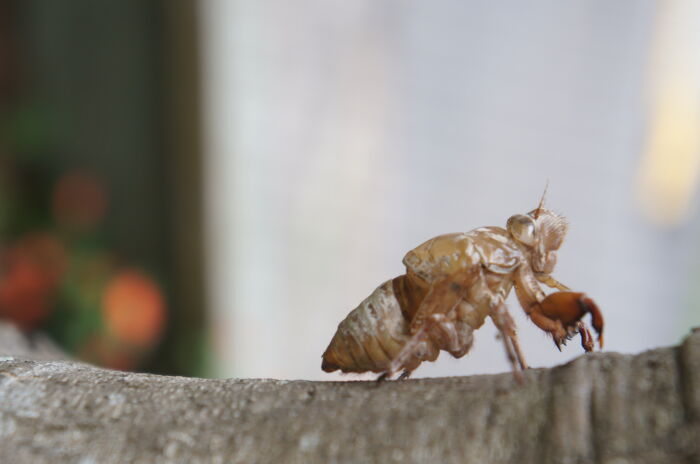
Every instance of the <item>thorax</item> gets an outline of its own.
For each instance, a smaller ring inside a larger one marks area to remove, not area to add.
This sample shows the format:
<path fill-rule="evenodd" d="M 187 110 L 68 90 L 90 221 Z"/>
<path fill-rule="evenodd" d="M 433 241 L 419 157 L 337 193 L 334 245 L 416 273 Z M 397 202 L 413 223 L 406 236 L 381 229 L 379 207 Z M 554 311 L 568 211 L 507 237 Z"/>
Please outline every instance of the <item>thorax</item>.
<path fill-rule="evenodd" d="M 483 266 L 487 271 L 497 274 L 509 274 L 517 267 L 524 258 L 520 249 L 513 243 L 504 229 L 496 227 L 484 227 L 465 233 L 454 233 L 437 236 L 425 242 L 406 254 L 403 261 L 407 268 L 415 273 L 427 282 L 431 282 L 436 279 L 460 273 L 475 265 Z"/>

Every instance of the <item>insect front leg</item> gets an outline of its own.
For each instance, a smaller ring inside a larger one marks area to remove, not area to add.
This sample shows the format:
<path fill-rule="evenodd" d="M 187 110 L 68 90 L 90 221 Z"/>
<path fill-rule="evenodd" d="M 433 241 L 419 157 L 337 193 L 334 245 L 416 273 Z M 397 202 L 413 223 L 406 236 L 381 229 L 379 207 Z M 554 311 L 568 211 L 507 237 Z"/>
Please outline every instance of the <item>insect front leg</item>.
<path fill-rule="evenodd" d="M 529 267 L 523 265 L 516 271 L 515 284 L 516 294 L 521 305 L 534 324 L 552 335 L 555 344 L 561 351 L 561 345 L 578 332 L 581 336 L 582 347 L 587 351 L 593 351 L 593 340 L 587 326 L 580 320 L 587 312 L 592 315 L 593 328 L 599 333 L 599 343 L 602 348 L 603 318 L 596 304 L 584 294 L 567 291 L 556 292 L 546 296 L 537 282 L 537 278 Z M 552 278 L 552 282 L 557 282 Z"/>
<path fill-rule="evenodd" d="M 515 281 L 515 285 L 516 295 L 522 308 L 536 326 L 552 335 L 555 344 L 561 351 L 561 344 L 567 336 L 567 332 L 560 320 L 550 318 L 542 313 L 540 303 L 545 299 L 545 295 L 540 287 L 534 274 L 530 268 L 526 266 L 521 266 L 516 270 Z"/>
<path fill-rule="evenodd" d="M 551 275 L 545 274 L 536 274 L 536 279 L 540 282 L 546 285 L 551 288 L 555 288 L 562 291 L 570 291 L 569 287 L 561 283 L 555 279 Z"/>

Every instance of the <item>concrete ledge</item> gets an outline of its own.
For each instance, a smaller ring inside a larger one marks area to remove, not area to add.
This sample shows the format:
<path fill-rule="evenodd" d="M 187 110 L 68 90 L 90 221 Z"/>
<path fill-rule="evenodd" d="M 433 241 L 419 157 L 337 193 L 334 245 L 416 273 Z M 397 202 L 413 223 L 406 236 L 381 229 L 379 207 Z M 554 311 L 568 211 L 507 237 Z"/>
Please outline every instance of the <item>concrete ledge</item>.
<path fill-rule="evenodd" d="M 0 342 L 0 362 L 0 463 L 52 463 L 61 462 L 106 463 L 126 462 L 239 463 L 425 462 L 442 463 L 691 463 L 700 462 L 700 332 L 695 331 L 678 347 L 656 349 L 634 356 L 611 353 L 590 353 L 560 367 L 526 371 L 526 384 L 518 386 L 510 374 L 385 382 L 324 382 L 261 380 L 221 380 L 169 377 L 111 371 L 71 361 L 31 360 L 31 346 L 15 350 Z"/>

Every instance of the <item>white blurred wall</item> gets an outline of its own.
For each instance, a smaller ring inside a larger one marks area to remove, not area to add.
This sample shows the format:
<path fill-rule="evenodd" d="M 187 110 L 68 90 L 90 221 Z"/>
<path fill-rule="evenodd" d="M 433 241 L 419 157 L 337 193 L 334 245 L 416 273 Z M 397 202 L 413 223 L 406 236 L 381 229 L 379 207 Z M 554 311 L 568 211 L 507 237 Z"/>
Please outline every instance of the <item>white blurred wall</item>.
<path fill-rule="evenodd" d="M 677 341 L 699 317 L 691 309 L 694 287 L 700 277 L 697 218 L 692 209 L 675 227 L 661 227 L 645 219 L 636 198 L 637 178 L 647 142 L 652 98 L 649 60 L 658 28 L 657 4 L 650 1 L 587 2 L 351 1 L 246 1 L 203 0 L 207 215 L 211 317 L 220 376 L 333 379 L 320 370 L 321 355 L 341 319 L 382 282 L 403 272 L 402 255 L 431 236 L 488 225 L 503 225 L 511 214 L 532 210 L 549 179 L 548 206 L 569 216 L 572 228 L 561 251 L 556 278 L 595 297 L 606 317 L 606 350 L 633 352 Z M 443 353 L 437 363 L 423 365 L 414 376 L 456 375 L 508 370 L 506 359 L 490 323 L 478 332 L 473 353 L 458 361 Z M 528 360 L 534 367 L 562 363 L 582 353 L 577 341 L 560 354 L 546 336 L 526 320 L 514 299 L 510 300 Z"/>

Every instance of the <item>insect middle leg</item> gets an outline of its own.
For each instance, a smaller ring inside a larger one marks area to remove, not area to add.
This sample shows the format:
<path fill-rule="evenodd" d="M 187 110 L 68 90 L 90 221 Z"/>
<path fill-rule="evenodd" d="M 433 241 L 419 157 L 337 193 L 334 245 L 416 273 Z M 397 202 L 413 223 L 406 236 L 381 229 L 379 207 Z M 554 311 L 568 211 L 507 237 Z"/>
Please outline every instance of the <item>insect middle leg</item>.
<path fill-rule="evenodd" d="M 490 315 L 492 319 L 502 336 L 506 353 L 511 364 L 514 372 L 518 373 L 518 369 L 523 370 L 528 368 L 524 355 L 520 346 L 514 321 L 502 299 L 493 307 Z"/>
<path fill-rule="evenodd" d="M 523 379 L 518 370 L 523 370 L 528 368 L 517 335 L 515 323 L 512 317 L 509 313 L 502 294 L 493 292 L 488 286 L 485 272 L 482 268 L 479 273 L 480 278 L 474 280 L 470 293 L 472 303 L 478 307 L 487 307 L 489 315 L 499 331 L 502 337 L 507 356 L 512 366 L 513 371 L 519 381 Z"/>

